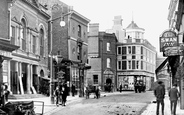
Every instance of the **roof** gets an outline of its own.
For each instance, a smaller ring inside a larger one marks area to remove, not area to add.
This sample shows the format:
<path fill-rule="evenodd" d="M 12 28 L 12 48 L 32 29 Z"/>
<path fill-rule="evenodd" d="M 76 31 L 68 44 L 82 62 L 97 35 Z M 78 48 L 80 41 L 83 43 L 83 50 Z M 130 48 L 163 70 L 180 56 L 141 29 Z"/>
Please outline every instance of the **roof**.
<path fill-rule="evenodd" d="M 128 26 L 126 29 L 142 29 L 145 30 L 143 28 L 139 28 L 135 22 L 133 20 Z"/>

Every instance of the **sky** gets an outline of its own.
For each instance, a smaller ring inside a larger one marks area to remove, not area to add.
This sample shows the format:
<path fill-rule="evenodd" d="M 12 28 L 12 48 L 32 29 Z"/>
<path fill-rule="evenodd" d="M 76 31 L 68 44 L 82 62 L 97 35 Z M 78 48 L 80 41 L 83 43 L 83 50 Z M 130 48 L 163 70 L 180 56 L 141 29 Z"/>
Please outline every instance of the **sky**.
<path fill-rule="evenodd" d="M 132 20 L 141 28 L 144 28 L 145 30 L 144 38 L 148 40 L 154 47 L 156 47 L 157 52 L 159 52 L 159 37 L 161 33 L 165 30 L 169 28 L 169 22 L 167 19 L 169 10 L 168 10 L 170 2 L 170 0 L 60 0 L 63 2 L 68 5 L 73 6 L 73 9 L 82 15 L 90 20 L 90 23 L 99 23 L 99 29 L 100 31 L 104 31 L 107 29 L 111 29 L 113 25 L 113 22 L 114 16 L 121 16 L 123 20 L 123 28 L 125 28 L 130 24 Z"/>

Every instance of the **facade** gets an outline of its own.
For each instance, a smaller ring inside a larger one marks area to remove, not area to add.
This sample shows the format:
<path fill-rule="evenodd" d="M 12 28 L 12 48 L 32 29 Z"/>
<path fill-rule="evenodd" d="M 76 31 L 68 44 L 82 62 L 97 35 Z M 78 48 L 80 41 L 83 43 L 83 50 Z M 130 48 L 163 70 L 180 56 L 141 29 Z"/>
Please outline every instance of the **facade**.
<path fill-rule="evenodd" d="M 0 13 L 0 84 L 1 86 L 3 82 L 4 83 L 8 85 L 9 86 L 10 76 L 10 66 L 7 65 L 10 64 L 11 58 L 12 60 L 11 54 L 12 56 L 12 51 L 13 51 L 19 48 L 19 46 L 14 45 L 10 44 L 10 34 L 9 36 L 10 30 L 10 7 L 13 2 L 9 0 L 1 0 L 0 3 L 0 10 L 1 8 Z M 7 87 L 9 88 L 11 87 Z"/>
<path fill-rule="evenodd" d="M 40 93 L 47 94 L 49 93 L 48 80 L 49 71 L 48 70 L 48 23 L 47 23 L 50 17 L 44 10 L 46 10 L 46 8 L 38 3 L 37 0 L 16 0 L 10 9 L 11 19 L 10 35 L 11 39 L 10 41 L 12 45 L 15 45 L 20 47 L 20 48 L 12 52 L 12 54 L 10 62 L 4 62 L 4 64 L 11 70 L 7 72 L 9 76 L 8 75 L 9 80 L 8 83 L 10 87 L 11 92 L 14 94 L 35 94 Z"/>
<path fill-rule="evenodd" d="M 52 16 L 52 44 L 52 54 L 61 58 L 61 62 L 55 63 L 54 68 L 54 78 L 56 81 L 59 80 L 59 75 L 58 77 L 57 73 L 62 71 L 63 73 L 63 79 L 68 85 L 68 87 L 71 87 L 72 83 L 75 84 L 76 88 L 78 91 L 83 89 L 84 85 L 83 81 L 84 81 L 86 74 L 86 68 L 88 49 L 88 43 L 87 34 L 88 24 L 90 20 L 77 12 L 71 7 L 64 3 L 58 0 L 45 0 L 45 4 L 47 4 Z M 60 24 L 61 20 L 65 22 L 65 26 L 61 27 Z M 50 48 L 50 44 L 48 44 L 49 46 Z M 44 0 L 42 0 L 43 3 Z"/>
<path fill-rule="evenodd" d="M 102 89 L 103 90 L 107 91 L 109 89 L 106 87 L 111 86 L 111 91 L 116 90 L 117 81 L 116 76 L 116 47 L 117 39 L 115 35 L 116 34 L 112 34 L 104 32 L 99 32 L 99 25 L 98 23 L 94 23 L 89 25 L 88 42 L 88 62 L 91 67 L 87 72 L 86 86 L 92 85 L 93 86 L 100 86 Z"/>
<path fill-rule="evenodd" d="M 184 1 L 182 0 L 170 0 L 169 9 L 168 17 L 169 25 L 170 29 L 176 32 L 177 33 L 178 41 L 179 41 L 178 45 L 183 51 L 184 35 L 184 20 L 183 15 L 184 5 Z M 180 55 L 169 57 L 168 57 L 170 61 L 169 62 L 170 68 L 171 66 L 172 78 L 172 84 L 175 83 L 177 83 L 179 86 L 181 96 L 180 97 L 180 109 L 184 109 L 184 88 L 183 90 L 184 84 L 184 62 L 184 55 L 183 53 Z"/>
<path fill-rule="evenodd" d="M 118 43 L 117 46 L 117 85 L 117 89 L 121 83 L 122 85 L 124 90 L 134 90 L 134 84 L 138 82 L 143 84 L 146 85 L 146 89 L 148 90 L 151 88 L 151 84 L 155 79 L 156 59 L 156 49 L 145 39 L 144 38 L 144 30 L 143 28 L 139 28 L 134 21 L 132 21 L 125 30 L 126 30 L 126 35 L 124 40 L 123 43 Z"/>

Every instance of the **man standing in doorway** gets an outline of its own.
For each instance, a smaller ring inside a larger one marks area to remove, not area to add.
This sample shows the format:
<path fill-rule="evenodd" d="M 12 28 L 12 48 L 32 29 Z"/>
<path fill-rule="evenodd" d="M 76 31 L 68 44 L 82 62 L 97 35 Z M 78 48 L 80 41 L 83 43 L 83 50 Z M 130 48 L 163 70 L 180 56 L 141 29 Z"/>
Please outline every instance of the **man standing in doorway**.
<path fill-rule="evenodd" d="M 157 104 L 156 115 L 159 115 L 159 111 L 160 105 L 160 103 L 162 107 L 161 111 L 162 109 L 162 115 L 164 115 L 164 104 L 165 92 L 165 88 L 162 81 L 158 81 L 158 85 L 159 84 L 156 88 L 155 87 L 154 94 L 156 98 Z"/>
<path fill-rule="evenodd" d="M 177 88 L 177 84 L 173 84 L 173 86 L 169 91 L 170 104 L 171 110 L 171 115 L 173 112 L 173 115 L 176 115 L 176 108 L 178 99 L 180 95 L 178 89 Z"/>

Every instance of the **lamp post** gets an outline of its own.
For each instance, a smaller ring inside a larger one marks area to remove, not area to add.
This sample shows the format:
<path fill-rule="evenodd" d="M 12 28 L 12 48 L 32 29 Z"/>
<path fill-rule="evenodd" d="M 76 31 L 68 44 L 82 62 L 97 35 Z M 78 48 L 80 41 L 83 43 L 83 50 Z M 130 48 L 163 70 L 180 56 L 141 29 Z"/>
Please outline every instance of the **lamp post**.
<path fill-rule="evenodd" d="M 53 74 L 53 58 L 57 56 L 54 56 L 52 51 L 53 49 L 52 50 L 53 46 L 53 42 L 52 31 L 52 22 L 53 24 L 52 13 L 51 16 L 49 23 L 50 21 L 50 56 L 49 54 L 50 60 L 50 95 L 51 103 L 54 104 L 54 86 L 53 79 L 54 81 Z M 61 21 L 60 24 L 61 27 L 65 26 L 65 22 L 63 21 Z"/>

